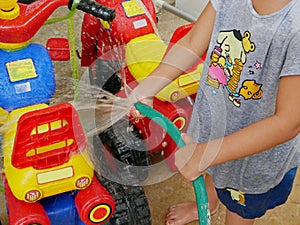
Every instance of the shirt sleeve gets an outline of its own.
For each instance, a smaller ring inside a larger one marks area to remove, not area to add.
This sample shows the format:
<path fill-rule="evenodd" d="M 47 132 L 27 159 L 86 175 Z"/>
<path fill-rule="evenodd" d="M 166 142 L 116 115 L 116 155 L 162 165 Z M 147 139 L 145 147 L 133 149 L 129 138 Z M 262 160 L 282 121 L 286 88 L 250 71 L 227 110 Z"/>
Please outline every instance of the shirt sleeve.
<path fill-rule="evenodd" d="M 280 76 L 280 77 L 284 76 L 295 75 L 300 75 L 300 59 L 299 55 L 300 49 L 300 29 L 294 36 L 291 40 L 289 44 L 285 60 Z"/>
<path fill-rule="evenodd" d="M 210 1 L 212 5 L 215 10 L 215 11 L 219 11 L 220 5 L 220 1 L 218 0 L 210 0 Z"/>

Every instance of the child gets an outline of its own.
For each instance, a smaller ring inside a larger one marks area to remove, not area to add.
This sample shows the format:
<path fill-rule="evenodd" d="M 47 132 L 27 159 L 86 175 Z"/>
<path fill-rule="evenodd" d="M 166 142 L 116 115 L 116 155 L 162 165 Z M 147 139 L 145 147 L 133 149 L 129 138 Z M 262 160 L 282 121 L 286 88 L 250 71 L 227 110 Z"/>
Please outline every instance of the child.
<path fill-rule="evenodd" d="M 226 225 L 249 225 L 254 223 L 255 219 L 264 215 L 267 210 L 284 203 L 290 194 L 297 168 L 300 162 L 299 136 L 300 126 L 300 44 L 300 23 L 297 18 L 300 12 L 300 0 L 211 0 L 196 22 L 192 30 L 172 48 L 155 71 L 141 83 L 130 95 L 130 102 L 140 101 L 151 105 L 153 96 L 169 82 L 174 79 L 207 51 L 206 67 L 203 71 L 196 99 L 188 133 L 193 136 L 183 135 L 186 146 L 178 150 L 175 155 L 176 164 L 184 177 L 191 181 L 206 171 L 206 183 L 211 213 L 216 212 L 220 200 L 226 206 Z M 166 219 L 167 225 L 183 225 L 197 219 L 196 203 L 185 203 L 169 207 Z M 138 119 L 142 116 L 133 108 L 130 113 Z"/>

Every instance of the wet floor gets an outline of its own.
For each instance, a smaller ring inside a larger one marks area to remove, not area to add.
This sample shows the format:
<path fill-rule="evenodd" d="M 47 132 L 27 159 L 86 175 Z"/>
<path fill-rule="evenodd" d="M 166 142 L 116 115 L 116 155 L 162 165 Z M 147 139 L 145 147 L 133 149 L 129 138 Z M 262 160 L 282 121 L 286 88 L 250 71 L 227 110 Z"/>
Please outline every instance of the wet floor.
<path fill-rule="evenodd" d="M 178 173 L 175 173 L 170 170 L 167 165 L 162 165 L 162 169 L 160 172 L 160 180 L 154 182 L 146 181 L 147 185 L 144 186 L 145 191 L 151 212 L 153 225 L 161 225 L 165 224 L 165 212 L 170 205 L 187 201 L 194 201 L 195 198 L 193 188 L 191 183 L 186 183 Z M 255 225 L 300 225 L 300 176 L 299 172 L 295 182 L 293 191 L 287 203 L 284 205 L 268 212 L 266 216 L 256 221 Z M 162 9 L 160 9 L 158 13 L 158 29 L 162 38 L 166 41 L 168 41 L 176 27 L 188 23 L 188 22 Z M 53 30 L 47 28 L 42 30 L 37 36 L 35 40 L 43 44 L 49 35 L 49 30 L 51 30 L 51 34 L 58 35 L 66 31 L 66 24 L 61 24 Z M 56 70 L 60 77 L 70 77 L 71 73 L 69 66 L 69 62 L 60 62 L 55 64 Z M 212 225 L 224 225 L 225 210 L 222 204 L 219 210 L 212 218 Z M 3 196 L 2 195 L 0 200 L 1 206 L 1 218 L 5 221 L 4 204 Z M 158 154 L 153 156 L 154 161 L 159 161 L 163 158 Z M 199 224 L 195 222 L 190 224 L 192 225 Z M 76 19 L 81 20 L 80 15 Z M 157 174 L 157 170 L 151 172 Z M 152 179 L 151 173 L 149 179 Z M 172 4 L 172 0 L 168 1 Z M 4 225 L 8 223 L 4 221 Z"/>

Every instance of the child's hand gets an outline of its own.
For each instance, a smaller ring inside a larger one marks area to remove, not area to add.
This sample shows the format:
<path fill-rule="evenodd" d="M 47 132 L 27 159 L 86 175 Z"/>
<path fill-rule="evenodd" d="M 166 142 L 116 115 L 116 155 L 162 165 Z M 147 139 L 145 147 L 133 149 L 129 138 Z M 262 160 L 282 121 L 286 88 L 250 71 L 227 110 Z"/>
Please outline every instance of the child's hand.
<path fill-rule="evenodd" d="M 135 97 L 136 101 L 131 101 L 133 105 L 136 102 L 140 102 L 151 107 L 153 107 L 153 97 L 145 97 L 147 98 L 138 99 L 140 98 L 136 98 Z M 141 119 L 145 117 L 137 110 L 135 106 L 131 106 L 129 113 L 129 115 L 138 120 L 139 119 Z"/>
<path fill-rule="evenodd" d="M 140 102 L 147 105 L 151 107 L 153 107 L 153 99 L 155 95 L 171 82 L 173 81 L 164 77 L 155 76 L 151 76 L 149 75 L 137 86 L 135 87 L 129 95 L 128 98 L 130 105 L 132 105 L 137 102 Z M 134 118 L 139 119 L 143 118 L 143 116 L 134 108 L 136 107 L 132 107 L 130 110 L 129 115 L 133 116 Z"/>
<path fill-rule="evenodd" d="M 204 151 L 205 149 L 203 145 L 195 142 L 191 136 L 187 134 L 182 134 L 182 138 L 183 140 L 186 144 L 187 145 L 182 148 L 178 149 L 175 153 L 175 164 L 179 170 L 186 180 L 191 181 L 195 180 L 197 178 L 204 173 L 207 168 L 203 166 L 201 162 L 203 157 Z"/>
<path fill-rule="evenodd" d="M 138 120 L 144 118 L 144 115 L 143 115 L 137 110 L 133 104 L 137 102 L 138 102 L 142 103 L 151 107 L 153 107 L 153 97 L 151 96 L 146 96 L 144 91 L 139 87 L 141 86 L 137 86 L 130 94 L 128 97 L 129 103 L 133 106 L 131 106 L 129 111 L 129 115 Z"/>

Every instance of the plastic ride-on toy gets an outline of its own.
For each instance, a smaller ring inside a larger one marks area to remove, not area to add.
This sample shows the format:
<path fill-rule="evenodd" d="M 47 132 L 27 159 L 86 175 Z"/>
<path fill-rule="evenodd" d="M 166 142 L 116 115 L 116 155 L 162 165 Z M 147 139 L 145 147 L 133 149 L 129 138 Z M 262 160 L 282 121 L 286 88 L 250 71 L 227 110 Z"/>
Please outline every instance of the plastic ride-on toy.
<path fill-rule="evenodd" d="M 82 44 L 81 65 L 89 67 L 90 80 L 91 84 L 99 86 L 105 90 L 122 97 L 127 97 L 127 90 L 134 89 L 138 83 L 150 74 L 158 65 L 167 50 L 191 29 L 193 23 L 177 28 L 170 41 L 171 45 L 166 45 L 158 36 L 155 31 L 155 27 L 157 20 L 154 6 L 152 0 L 96 0 L 101 4 L 108 6 L 116 11 L 116 19 L 109 24 L 90 15 L 86 14 L 83 19 L 81 35 Z M 114 176 L 119 173 L 118 179 L 128 179 L 124 174 L 128 169 L 141 180 L 146 180 L 151 162 L 150 157 L 152 153 L 162 151 L 167 162 L 171 169 L 177 171 L 172 154 L 177 147 L 175 143 L 163 129 L 157 125 L 152 123 L 148 118 L 136 121 L 131 118 L 123 118 L 104 131 L 94 136 L 94 147 L 102 161 L 108 158 L 107 155 L 112 155 L 116 162 L 120 161 L 121 163 L 114 163 L 108 159 L 104 168 L 108 176 Z M 204 57 L 155 96 L 153 107 L 169 119 L 183 132 L 187 129 L 192 110 L 194 97 L 197 90 L 203 66 Z M 107 166 L 111 166 L 111 171 L 107 171 Z M 115 168 L 114 164 L 122 166 Z M 100 164 L 105 165 L 105 162 Z"/>
<path fill-rule="evenodd" d="M 86 148 L 86 140 L 76 110 L 68 103 L 62 103 L 57 105 L 51 106 L 44 104 L 35 105 L 15 110 L 10 114 L 8 132 L 4 133 L 3 150 L 4 155 L 5 187 L 6 197 L 10 219 L 10 224 L 19 224 L 29 213 L 33 219 L 31 223 L 50 224 L 50 222 L 42 207 L 36 202 L 41 199 L 71 191 L 78 190 L 74 196 L 74 201 L 79 215 L 84 224 L 98 224 L 109 219 L 114 212 L 115 204 L 113 199 L 109 193 L 99 182 L 94 175 L 93 165 L 88 155 Z M 71 224 L 66 220 L 67 224 Z"/>

